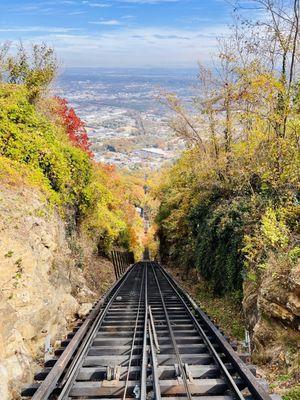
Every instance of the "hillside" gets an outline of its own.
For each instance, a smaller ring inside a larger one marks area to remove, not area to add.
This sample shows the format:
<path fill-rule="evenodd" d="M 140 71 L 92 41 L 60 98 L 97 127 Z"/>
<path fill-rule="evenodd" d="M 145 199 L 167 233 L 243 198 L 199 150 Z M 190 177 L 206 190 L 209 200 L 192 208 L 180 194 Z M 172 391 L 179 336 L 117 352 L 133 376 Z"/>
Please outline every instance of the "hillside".
<path fill-rule="evenodd" d="M 30 382 L 42 358 L 46 338 L 50 338 L 52 346 L 57 346 L 56 341 L 64 335 L 78 316 L 84 315 L 95 300 L 109 288 L 114 280 L 113 269 L 107 258 L 111 249 L 118 248 L 134 251 L 139 258 L 142 247 L 142 224 L 134 206 L 139 204 L 143 193 L 136 178 L 121 176 L 114 168 L 94 163 L 88 150 L 68 135 L 70 128 L 62 117 L 56 100 L 45 98 L 32 105 L 27 88 L 23 85 L 0 84 L 0 229 L 1 233 L 0 250 L 1 271 L 0 276 L 1 341 L 0 352 L 0 397 L 4 399 L 18 397 L 19 390 L 26 382 Z"/>
<path fill-rule="evenodd" d="M 181 273 L 187 281 L 196 276 L 197 286 L 193 288 L 200 301 L 216 319 L 230 326 L 229 316 L 239 324 L 245 318 L 245 328 L 249 331 L 252 360 L 265 368 L 275 388 L 285 394 L 291 387 L 291 395 L 286 393 L 286 399 L 296 399 L 299 394 L 299 358 L 300 274 L 299 187 L 300 177 L 300 153 L 299 82 L 297 52 L 297 32 L 294 12 L 275 3 L 260 3 L 265 13 L 257 22 L 239 14 L 228 38 L 222 39 L 214 61 L 217 67 L 211 68 L 199 65 L 199 96 L 194 99 L 194 110 L 187 109 L 179 97 L 171 93 L 166 100 L 174 113 L 172 124 L 175 134 L 184 140 L 188 148 L 173 165 L 163 171 L 159 183 L 153 183 L 153 194 L 159 203 L 156 219 L 162 261 L 173 267 L 181 266 Z M 237 305 L 240 310 L 240 316 L 233 318 Z M 268 26 L 268 31 L 261 30 L 260 26 Z M 271 51 L 269 43 L 274 43 L 275 49 Z M 288 21 L 283 18 L 284 11 L 289 17 Z M 220 315 L 220 305 L 225 315 Z"/>
<path fill-rule="evenodd" d="M 29 46 L 4 44 L 0 51 L 0 399 L 18 399 L 21 387 L 32 381 L 34 372 L 42 364 L 45 342 L 51 343 L 51 352 L 70 328 L 114 282 L 111 250 L 133 251 L 136 260 L 146 259 L 159 260 L 198 302 L 202 308 L 230 339 L 237 340 L 238 352 L 247 350 L 260 375 L 268 379 L 271 391 L 281 394 L 284 400 L 299 400 L 300 396 L 300 44 L 300 1 L 254 0 L 245 7 L 236 2 L 231 27 L 212 26 L 223 34 L 217 41 L 210 30 L 201 35 L 191 29 L 178 36 L 177 32 L 146 34 L 147 46 L 153 39 L 188 43 L 190 56 L 195 51 L 191 41 L 207 40 L 206 50 L 213 48 L 214 57 L 198 65 L 197 82 L 183 69 L 174 76 L 167 71 L 114 69 L 71 69 L 54 84 L 60 66 L 53 49 L 45 44 Z M 200 381 L 205 374 L 199 367 L 215 358 L 211 345 L 206 348 L 204 362 L 201 352 L 209 342 L 193 318 L 196 307 L 185 304 L 184 313 L 169 321 L 166 308 L 156 307 L 158 295 L 162 305 L 170 299 L 170 307 L 183 303 L 160 264 L 151 262 L 137 263 L 132 269 L 133 275 L 115 290 L 111 303 L 118 313 L 102 321 L 106 336 L 99 342 L 106 348 L 94 348 L 95 355 L 130 357 L 112 359 L 129 364 L 113 395 L 127 397 L 127 384 L 130 379 L 130 396 L 137 396 L 139 387 L 131 375 L 130 366 L 140 367 L 141 387 L 147 393 L 148 346 L 154 367 L 170 367 L 163 395 L 181 395 L 171 388 L 177 386 L 190 398 L 194 378 L 187 364 L 195 366 Z M 229 359 L 224 360 L 235 382 L 222 381 L 227 375 L 219 369 L 221 362 L 208 367 L 206 378 L 212 379 L 205 391 L 197 390 L 196 395 L 235 395 L 239 372 Z M 199 358 L 199 364 L 181 357 L 172 326 L 186 321 L 186 310 L 189 318 L 187 327 L 202 333 L 187 353 Z M 159 366 L 155 365 L 155 354 L 161 350 L 155 341 L 155 325 L 148 319 L 148 297 L 152 299 L 160 332 L 168 325 L 172 347 L 164 342 Z M 111 397 L 106 381 L 119 376 L 118 365 L 110 375 L 112 357 L 104 363 L 97 359 L 101 372 L 101 395 Z M 122 30 L 131 20 L 130 18 L 102 19 L 87 24 L 100 29 Z M 134 1 L 133 7 L 177 7 L 180 1 Z M 114 5 L 81 2 L 80 7 L 93 7 L 95 12 L 110 12 Z M 132 344 L 121 329 L 127 322 L 134 330 Z M 87 376 L 96 392 L 100 387 L 94 380 L 94 370 Z M 143 332 L 142 346 L 134 343 L 137 331 Z M 110 51 L 121 58 L 125 55 L 118 46 Z M 139 365 L 131 365 L 131 357 L 142 357 Z M 70 39 L 69 28 L 63 28 L 64 40 Z M 226 355 L 226 347 L 219 347 L 221 358 Z M 115 335 L 110 345 L 105 340 L 110 334 Z M 180 375 L 185 386 L 175 385 Z M 142 35 L 134 33 L 132 43 Z M 78 45 L 78 55 L 86 49 Z M 213 392 L 220 383 L 222 391 Z M 61 2 L 68 7 L 75 2 Z M 153 371 L 153 387 L 157 385 Z M 119 310 L 118 302 L 125 300 Z"/>

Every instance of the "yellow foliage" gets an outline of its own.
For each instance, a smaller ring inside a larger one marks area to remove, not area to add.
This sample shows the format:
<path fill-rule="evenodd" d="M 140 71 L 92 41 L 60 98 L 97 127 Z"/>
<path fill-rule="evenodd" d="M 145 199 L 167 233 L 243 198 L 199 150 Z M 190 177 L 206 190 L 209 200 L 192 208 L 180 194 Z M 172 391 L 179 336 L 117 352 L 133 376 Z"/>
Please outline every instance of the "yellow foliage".
<path fill-rule="evenodd" d="M 270 242 L 273 247 L 277 245 L 283 248 L 287 246 L 289 241 L 288 234 L 288 230 L 284 222 L 278 216 L 279 212 L 276 213 L 274 209 L 268 207 L 266 211 L 262 218 L 262 222 L 261 220 L 262 225 L 261 229 L 266 239 Z"/>

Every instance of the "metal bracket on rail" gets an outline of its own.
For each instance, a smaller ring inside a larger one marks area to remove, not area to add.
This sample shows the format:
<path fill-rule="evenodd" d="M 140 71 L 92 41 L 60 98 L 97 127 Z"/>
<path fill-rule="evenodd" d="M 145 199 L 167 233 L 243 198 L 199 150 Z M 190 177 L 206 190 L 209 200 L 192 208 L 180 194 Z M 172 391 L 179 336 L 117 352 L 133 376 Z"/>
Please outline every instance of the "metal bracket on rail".
<path fill-rule="evenodd" d="M 177 377 L 177 378 L 181 376 L 181 372 L 178 364 L 175 363 L 174 366 L 175 373 L 175 377 Z"/>
<path fill-rule="evenodd" d="M 140 398 L 140 391 L 141 393 L 140 388 L 138 385 L 136 385 L 133 390 L 133 392 L 135 396 L 135 398 Z"/>
<path fill-rule="evenodd" d="M 194 382 L 194 381 L 191 370 L 190 369 L 188 364 L 186 362 L 184 365 L 184 370 L 185 368 L 186 375 L 190 383 L 193 384 Z"/>
<path fill-rule="evenodd" d="M 121 371 L 121 367 L 119 366 L 113 365 L 115 366 L 107 366 L 106 375 L 106 380 L 103 380 L 102 385 L 104 387 L 113 387 L 118 385 L 120 379 Z"/>
<path fill-rule="evenodd" d="M 119 366 L 113 365 L 115 366 L 107 366 L 106 375 L 106 379 L 107 381 L 114 380 L 119 380 L 120 378 L 120 366 Z"/>
<path fill-rule="evenodd" d="M 190 384 L 194 383 L 194 381 L 191 370 L 190 369 L 188 364 L 186 363 L 183 365 L 186 376 Z M 181 383 L 182 375 L 182 374 L 179 366 L 180 365 L 175 363 L 174 366 L 175 376 Z"/>
<path fill-rule="evenodd" d="M 183 385 L 183 381 L 182 374 L 180 369 L 179 364 L 176 363 L 174 364 L 175 376 L 177 380 L 177 385 Z"/>

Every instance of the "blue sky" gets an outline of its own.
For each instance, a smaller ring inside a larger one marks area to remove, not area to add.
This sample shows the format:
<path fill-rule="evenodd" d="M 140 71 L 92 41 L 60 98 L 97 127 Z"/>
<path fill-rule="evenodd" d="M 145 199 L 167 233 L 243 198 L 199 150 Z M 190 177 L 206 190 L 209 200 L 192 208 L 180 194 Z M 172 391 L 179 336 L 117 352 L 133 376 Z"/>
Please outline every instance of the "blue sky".
<path fill-rule="evenodd" d="M 141 67 L 195 67 L 197 62 L 207 62 L 213 52 L 216 45 L 216 37 L 224 35 L 228 32 L 227 24 L 231 21 L 231 8 L 226 0 L 59 0 L 55 1 L 47 0 L 43 1 L 35 0 L 0 0 L 0 42 L 7 40 L 16 41 L 20 39 L 25 43 L 34 43 L 43 41 L 54 46 L 64 66 Z"/>

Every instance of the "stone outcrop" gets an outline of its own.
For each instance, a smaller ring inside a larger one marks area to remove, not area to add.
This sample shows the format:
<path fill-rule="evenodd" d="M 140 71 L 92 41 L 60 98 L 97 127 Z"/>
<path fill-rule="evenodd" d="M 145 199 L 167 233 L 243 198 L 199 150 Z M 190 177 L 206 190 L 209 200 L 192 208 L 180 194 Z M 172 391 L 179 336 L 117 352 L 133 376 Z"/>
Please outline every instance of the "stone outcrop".
<path fill-rule="evenodd" d="M 278 261 L 274 256 L 269 259 L 268 267 L 263 273 L 259 282 L 255 282 L 247 281 L 244 285 L 244 299 L 243 304 L 245 313 L 252 336 L 252 348 L 254 361 L 261 363 L 266 363 L 284 367 L 289 373 L 295 373 L 300 367 L 300 264 L 294 265 L 291 269 L 291 266 Z"/>
<path fill-rule="evenodd" d="M 58 213 L 46 203 L 41 194 L 36 190 L 22 187 L 16 188 L 0 186 L 0 399 L 7 400 L 18 398 L 19 389 L 26 383 L 31 381 L 34 373 L 43 359 L 43 353 L 46 336 L 51 338 L 51 343 L 54 347 L 57 340 L 63 336 L 72 322 L 76 317 L 84 315 L 89 309 L 97 296 L 95 292 L 96 286 L 89 288 L 87 282 L 90 278 L 91 270 L 85 280 L 85 262 L 92 262 L 96 265 L 100 260 L 90 260 L 94 255 L 82 252 L 80 265 L 69 241 L 77 241 L 77 247 L 81 245 L 77 237 L 68 238 L 66 234 L 66 227 L 65 223 Z M 112 275 L 108 276 L 107 286 L 111 284 Z M 102 267 L 97 265 L 98 269 Z"/>

